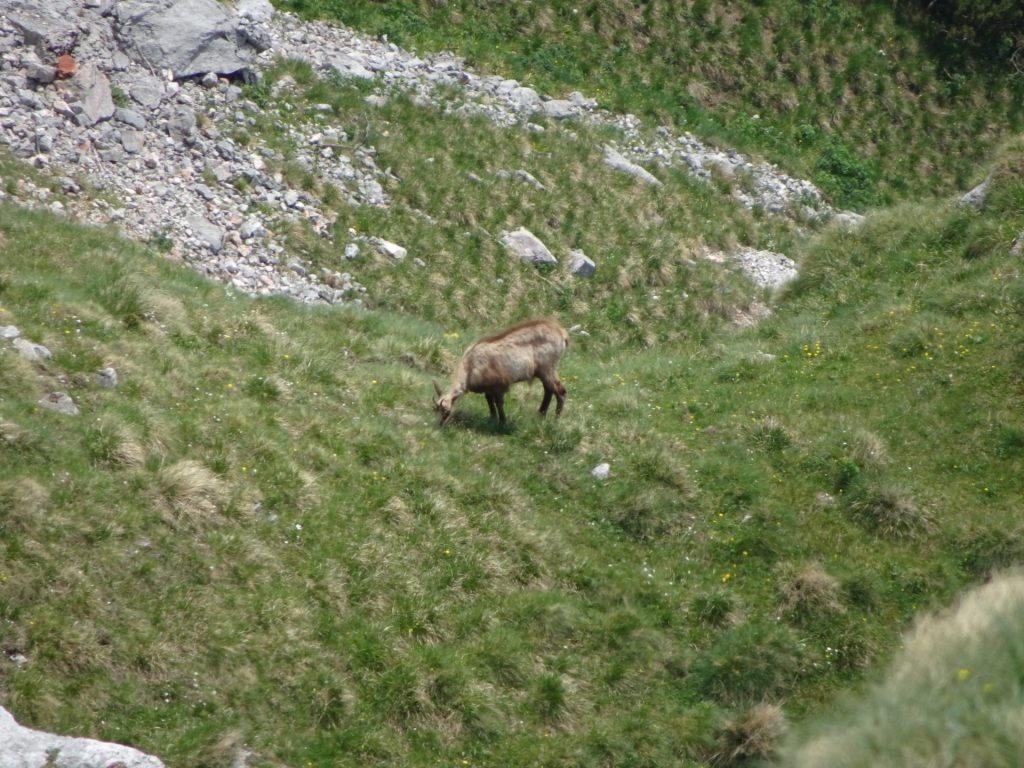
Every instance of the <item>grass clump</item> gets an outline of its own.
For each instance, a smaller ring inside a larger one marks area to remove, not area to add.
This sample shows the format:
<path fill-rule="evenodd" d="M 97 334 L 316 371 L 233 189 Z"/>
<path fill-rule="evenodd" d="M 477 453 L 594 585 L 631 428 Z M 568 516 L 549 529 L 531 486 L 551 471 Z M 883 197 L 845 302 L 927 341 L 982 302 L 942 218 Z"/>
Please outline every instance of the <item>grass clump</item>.
<path fill-rule="evenodd" d="M 782 420 L 775 416 L 767 416 L 750 428 L 751 438 L 754 444 L 763 451 L 770 452 L 779 452 L 792 445 L 795 440 Z"/>
<path fill-rule="evenodd" d="M 780 582 L 781 606 L 784 613 L 799 621 L 812 621 L 843 612 L 844 608 L 841 599 L 840 582 L 815 563 L 797 571 Z"/>
<path fill-rule="evenodd" d="M 848 508 L 853 517 L 870 529 L 886 537 L 911 539 L 920 537 L 934 530 L 935 525 L 933 517 L 929 511 L 921 507 L 906 489 L 893 485 L 881 484 L 858 490 L 848 501 Z"/>
<path fill-rule="evenodd" d="M 693 665 L 692 672 L 698 689 L 703 695 L 734 706 L 776 697 L 799 677 L 804 654 L 802 646 L 796 635 L 786 627 L 759 621 L 752 621 L 724 630 L 716 637 L 708 651 Z"/>
<path fill-rule="evenodd" d="M 774 704 L 762 703 L 754 706 L 724 724 L 718 734 L 719 749 L 713 756 L 711 761 L 713 765 L 729 768 L 759 764 L 767 764 L 776 754 L 786 730 L 787 724 L 782 708 Z"/>
<path fill-rule="evenodd" d="M 972 524 L 954 536 L 954 545 L 961 554 L 961 561 L 964 568 L 976 578 L 988 578 L 995 572 L 1009 568 L 1024 565 L 1024 529 L 1014 520 L 999 521 Z"/>
<path fill-rule="evenodd" d="M 1008 573 L 969 593 L 953 610 L 923 618 L 905 640 L 905 647 L 863 695 L 845 700 L 838 711 L 804 727 L 788 743 L 778 764 L 787 768 L 807 766 L 930 766 L 939 762 L 958 765 L 1014 765 L 1020 757 L 1020 723 L 1012 713 L 1019 712 L 1022 701 L 1021 639 L 1024 628 L 1024 580 L 1019 573 Z"/>
<path fill-rule="evenodd" d="M 200 462 L 185 459 L 165 467 L 161 467 L 157 474 L 156 484 L 175 520 L 198 524 L 211 519 L 220 512 L 227 497 L 227 489 L 218 476 Z"/>
<path fill-rule="evenodd" d="M 692 599 L 691 610 L 698 622 L 713 628 L 721 628 L 737 622 L 739 619 L 737 602 L 734 596 L 726 592 L 717 590 L 698 595 Z"/>

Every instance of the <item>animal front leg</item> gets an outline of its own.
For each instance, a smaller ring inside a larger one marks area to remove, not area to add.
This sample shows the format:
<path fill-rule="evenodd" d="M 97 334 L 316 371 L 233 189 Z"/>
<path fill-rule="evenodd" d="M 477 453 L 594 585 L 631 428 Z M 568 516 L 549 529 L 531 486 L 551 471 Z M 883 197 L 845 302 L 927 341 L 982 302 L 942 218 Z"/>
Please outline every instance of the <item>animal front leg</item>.
<path fill-rule="evenodd" d="M 504 408 L 504 403 L 505 393 L 499 393 L 494 396 L 498 412 L 500 424 L 504 425 L 506 422 L 506 416 Z"/>
<path fill-rule="evenodd" d="M 495 396 L 488 392 L 484 394 L 489 408 L 490 416 L 493 420 L 497 415 L 495 400 Z"/>

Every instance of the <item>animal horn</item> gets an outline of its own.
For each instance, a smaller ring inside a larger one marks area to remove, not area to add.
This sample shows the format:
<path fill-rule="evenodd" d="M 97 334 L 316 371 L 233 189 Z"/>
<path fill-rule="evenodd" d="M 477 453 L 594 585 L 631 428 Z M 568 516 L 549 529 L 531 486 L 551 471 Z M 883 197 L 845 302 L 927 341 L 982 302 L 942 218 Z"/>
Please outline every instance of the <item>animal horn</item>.
<path fill-rule="evenodd" d="M 436 392 L 439 398 L 443 396 L 443 392 L 436 381 L 437 380 L 432 380 L 433 385 Z"/>

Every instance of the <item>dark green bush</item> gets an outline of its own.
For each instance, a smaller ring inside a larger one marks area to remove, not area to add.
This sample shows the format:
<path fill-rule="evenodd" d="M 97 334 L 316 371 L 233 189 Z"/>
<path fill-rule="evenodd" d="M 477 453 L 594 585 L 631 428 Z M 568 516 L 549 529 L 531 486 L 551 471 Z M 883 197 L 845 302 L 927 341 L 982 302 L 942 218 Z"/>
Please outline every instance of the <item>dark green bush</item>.
<path fill-rule="evenodd" d="M 701 694 L 732 705 L 768 700 L 783 694 L 797 678 L 803 653 L 802 645 L 794 633 L 783 625 L 770 623 L 752 622 L 723 632 L 712 646 L 695 661 L 692 674 Z"/>

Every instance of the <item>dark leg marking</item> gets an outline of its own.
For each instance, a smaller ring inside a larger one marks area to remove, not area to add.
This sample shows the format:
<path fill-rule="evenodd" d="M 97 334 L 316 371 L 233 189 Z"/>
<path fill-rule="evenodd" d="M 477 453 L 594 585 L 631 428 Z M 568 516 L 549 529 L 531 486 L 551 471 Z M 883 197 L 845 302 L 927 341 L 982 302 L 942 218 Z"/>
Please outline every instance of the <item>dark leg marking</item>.
<path fill-rule="evenodd" d="M 567 392 L 566 388 L 560 380 L 556 378 L 555 383 L 555 392 L 557 399 L 556 414 L 556 418 L 559 417 L 563 409 Z"/>

